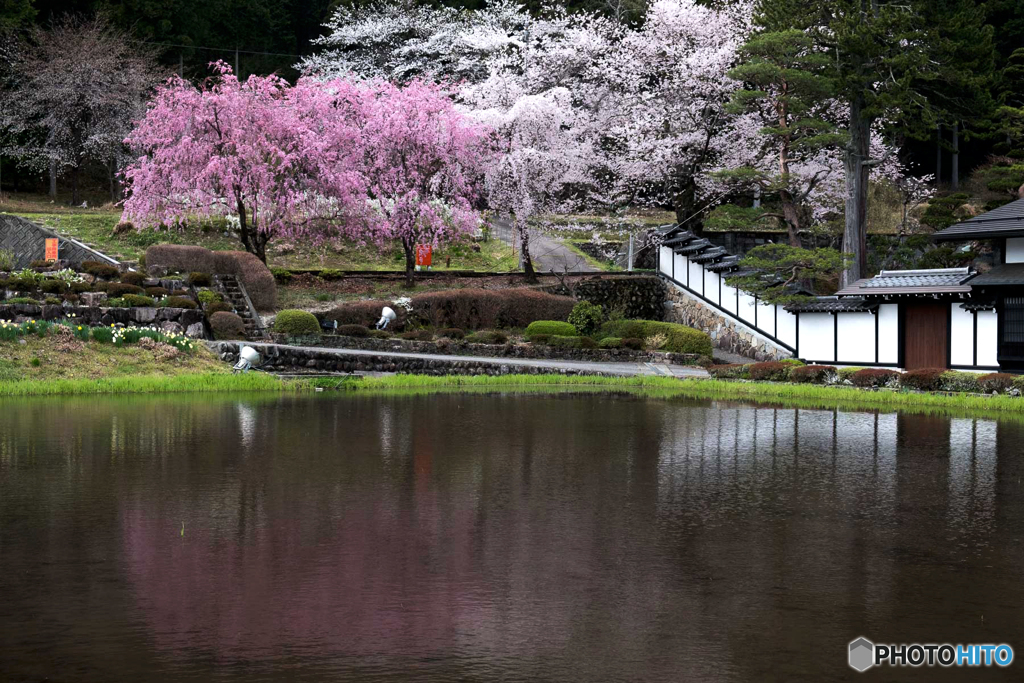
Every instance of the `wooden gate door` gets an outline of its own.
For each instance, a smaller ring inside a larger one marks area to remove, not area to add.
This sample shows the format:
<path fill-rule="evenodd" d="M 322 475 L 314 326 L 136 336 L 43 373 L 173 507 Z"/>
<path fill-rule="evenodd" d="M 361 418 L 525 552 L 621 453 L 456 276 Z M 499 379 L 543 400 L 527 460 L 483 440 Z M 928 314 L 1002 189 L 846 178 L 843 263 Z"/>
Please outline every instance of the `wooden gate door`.
<path fill-rule="evenodd" d="M 947 368 L 948 323 L 949 303 L 932 301 L 907 303 L 904 330 L 905 369 L 909 370 L 921 368 Z"/>

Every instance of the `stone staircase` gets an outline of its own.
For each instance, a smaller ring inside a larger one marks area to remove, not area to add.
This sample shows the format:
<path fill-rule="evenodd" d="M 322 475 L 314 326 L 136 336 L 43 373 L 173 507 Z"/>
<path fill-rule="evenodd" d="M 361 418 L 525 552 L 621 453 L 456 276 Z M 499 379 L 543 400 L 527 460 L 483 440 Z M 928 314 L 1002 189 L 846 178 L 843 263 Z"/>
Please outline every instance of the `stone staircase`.
<path fill-rule="evenodd" d="M 215 287 L 223 296 L 225 301 L 231 305 L 243 321 L 247 340 L 262 340 L 268 338 L 243 286 L 234 275 L 222 275 L 214 275 Z"/>

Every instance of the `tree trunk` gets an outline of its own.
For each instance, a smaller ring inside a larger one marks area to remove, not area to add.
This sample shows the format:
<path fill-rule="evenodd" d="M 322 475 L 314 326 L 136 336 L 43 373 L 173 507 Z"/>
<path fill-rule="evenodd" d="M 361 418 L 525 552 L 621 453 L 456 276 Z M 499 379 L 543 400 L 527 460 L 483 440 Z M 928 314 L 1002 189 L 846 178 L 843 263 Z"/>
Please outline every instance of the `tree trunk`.
<path fill-rule="evenodd" d="M 951 168 L 951 186 L 954 191 L 958 190 L 959 182 L 959 171 L 958 167 L 959 161 L 959 136 L 958 123 L 954 123 L 952 127 L 952 150 L 951 159 L 952 163 Z"/>
<path fill-rule="evenodd" d="M 850 137 L 845 150 L 844 163 L 846 188 L 845 209 L 845 226 L 841 251 L 851 256 L 841 276 L 840 286 L 844 288 L 862 277 L 866 271 L 866 214 L 869 167 L 864 164 L 869 159 L 871 118 L 864 113 L 864 103 L 859 98 L 851 102 L 849 127 Z"/>
<path fill-rule="evenodd" d="M 796 204 L 791 193 L 787 189 L 780 191 L 780 200 L 782 204 L 783 215 L 787 230 L 789 243 L 790 246 L 798 248 L 802 246 L 799 234 L 800 226 L 800 220 Z"/>
<path fill-rule="evenodd" d="M 935 181 L 937 185 L 941 183 L 942 171 L 942 124 L 938 122 L 937 127 L 936 152 L 936 160 Z"/>
<path fill-rule="evenodd" d="M 521 221 L 516 217 L 513 224 L 514 239 L 519 241 L 520 255 L 520 259 L 526 281 L 530 283 L 537 283 L 538 281 L 531 257 L 529 245 L 529 233 L 526 220 Z"/>
<path fill-rule="evenodd" d="M 697 198 L 697 188 L 695 180 L 691 177 L 686 180 L 680 190 L 673 195 L 672 200 L 677 224 L 689 230 L 695 235 L 699 237 L 703 235 L 703 219 L 698 215 Z"/>
<path fill-rule="evenodd" d="M 49 195 L 52 200 L 55 200 L 57 196 L 57 164 L 55 160 L 51 160 L 49 167 Z"/>
<path fill-rule="evenodd" d="M 119 198 L 118 196 L 116 178 L 116 163 L 114 159 L 111 159 L 108 163 L 109 178 L 110 186 L 110 199 L 112 204 L 116 204 Z"/>
<path fill-rule="evenodd" d="M 406 262 L 405 273 L 406 279 L 405 286 L 410 289 L 415 288 L 415 251 L 414 246 L 411 240 L 403 239 L 402 243 L 405 256 L 405 264 Z"/>
<path fill-rule="evenodd" d="M 79 165 L 77 164 L 72 167 L 72 193 L 71 206 L 77 206 L 79 202 L 79 194 L 78 190 L 79 180 Z"/>

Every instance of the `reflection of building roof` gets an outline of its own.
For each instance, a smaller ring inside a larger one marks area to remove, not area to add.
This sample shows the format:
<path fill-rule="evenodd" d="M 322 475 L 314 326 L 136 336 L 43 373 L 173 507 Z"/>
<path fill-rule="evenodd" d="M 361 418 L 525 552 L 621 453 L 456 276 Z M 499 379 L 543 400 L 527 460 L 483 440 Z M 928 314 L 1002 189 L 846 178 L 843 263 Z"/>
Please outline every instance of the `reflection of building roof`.
<path fill-rule="evenodd" d="M 971 286 L 1004 285 L 1024 285 L 1024 263 L 1011 263 L 997 266 L 971 280 Z"/>
<path fill-rule="evenodd" d="M 848 298 L 842 299 L 834 297 L 819 297 L 812 301 L 792 304 L 784 306 L 785 310 L 792 312 L 824 312 L 828 313 L 841 312 L 864 312 L 873 311 L 878 308 L 879 303 L 866 300 L 862 298 Z"/>
<path fill-rule="evenodd" d="M 983 239 L 988 239 L 1001 237 L 1024 236 L 1024 199 L 1019 199 L 985 213 L 949 227 L 934 234 L 934 239 L 938 241 Z"/>
<path fill-rule="evenodd" d="M 859 296 L 954 293 L 965 293 L 971 291 L 971 285 L 965 284 L 975 275 L 967 268 L 949 268 L 945 269 L 883 271 L 874 277 L 859 280 L 836 293 L 838 297 Z"/>

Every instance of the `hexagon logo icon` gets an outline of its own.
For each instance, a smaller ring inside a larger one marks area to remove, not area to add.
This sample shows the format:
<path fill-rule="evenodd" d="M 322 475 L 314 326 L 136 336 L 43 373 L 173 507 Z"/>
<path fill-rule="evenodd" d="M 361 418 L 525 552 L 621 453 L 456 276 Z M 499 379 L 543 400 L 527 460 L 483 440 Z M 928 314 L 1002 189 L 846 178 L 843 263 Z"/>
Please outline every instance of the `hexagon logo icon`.
<path fill-rule="evenodd" d="M 874 644 L 863 637 L 860 637 L 849 643 L 849 666 L 857 671 L 862 672 L 873 666 L 873 656 Z"/>

